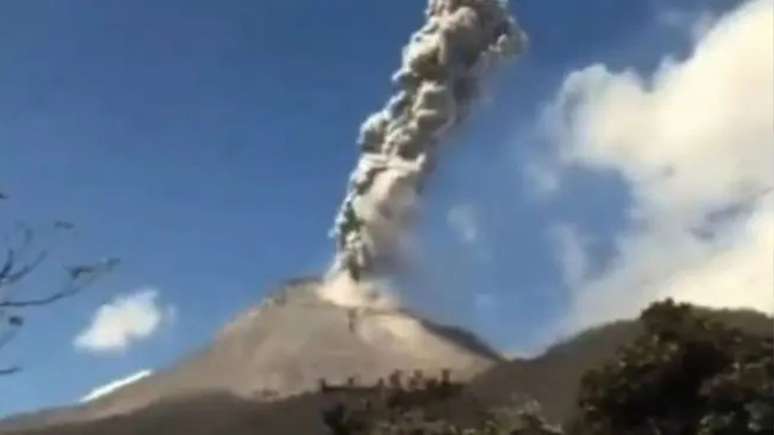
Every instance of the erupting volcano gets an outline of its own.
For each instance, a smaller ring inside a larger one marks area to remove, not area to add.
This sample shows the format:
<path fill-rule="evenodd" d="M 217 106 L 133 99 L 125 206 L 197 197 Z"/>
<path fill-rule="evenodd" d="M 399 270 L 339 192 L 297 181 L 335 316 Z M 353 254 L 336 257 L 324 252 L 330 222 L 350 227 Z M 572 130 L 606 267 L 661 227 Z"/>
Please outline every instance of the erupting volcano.
<path fill-rule="evenodd" d="M 333 229 L 338 248 L 333 266 L 324 279 L 291 280 L 274 295 L 227 326 L 209 348 L 172 368 L 147 377 L 79 407 L 40 414 L 31 420 L 46 424 L 91 420 L 129 413 L 158 402 L 218 392 L 250 400 L 275 400 L 315 390 L 322 378 L 341 381 L 354 376 L 371 383 L 397 370 L 423 370 L 436 373 L 450 368 L 458 379 L 469 379 L 503 359 L 470 333 L 433 323 L 404 309 L 378 286 L 381 277 L 387 276 L 400 252 L 401 241 L 414 218 L 419 192 L 450 130 L 464 119 L 473 104 L 484 76 L 501 60 L 522 50 L 526 39 L 500 0 L 430 0 L 425 25 L 414 34 L 404 50 L 402 64 L 392 79 L 397 89 L 384 108 L 371 116 L 362 125 L 359 141 L 361 155 Z M 25 426 L 25 418 L 11 424 Z"/>

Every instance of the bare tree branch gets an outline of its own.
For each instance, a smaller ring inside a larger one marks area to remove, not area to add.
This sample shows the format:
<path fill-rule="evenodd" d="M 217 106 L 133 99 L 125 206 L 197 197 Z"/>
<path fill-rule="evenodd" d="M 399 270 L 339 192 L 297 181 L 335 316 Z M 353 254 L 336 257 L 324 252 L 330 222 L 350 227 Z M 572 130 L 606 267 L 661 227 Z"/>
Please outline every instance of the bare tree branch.
<path fill-rule="evenodd" d="M 4 347 L 7 344 L 14 338 L 19 328 L 23 325 L 23 321 L 21 317 L 17 316 L 11 316 L 8 320 L 7 324 L 12 328 L 0 338 L 0 348 Z"/>
<path fill-rule="evenodd" d="M 20 367 L 15 366 L 13 367 L 12 367 L 0 369 L 0 376 L 4 376 L 14 374 L 22 370 L 21 369 Z"/>
<path fill-rule="evenodd" d="M 19 308 L 49 305 L 57 301 L 74 295 L 81 291 L 83 287 L 73 287 L 73 288 L 58 292 L 52 294 L 38 299 L 20 300 L 8 300 L 0 301 L 0 308 Z"/>
<path fill-rule="evenodd" d="M 0 287 L 6 287 L 14 284 L 33 272 L 38 267 L 44 262 L 48 255 L 48 251 L 41 251 L 37 256 L 34 261 L 23 266 L 18 270 L 11 272 L 5 276 L 0 276 Z"/>
<path fill-rule="evenodd" d="M 81 265 L 68 268 L 69 281 L 64 290 L 37 299 L 19 300 L 0 300 L 0 309 L 5 308 L 21 308 L 48 305 L 65 298 L 73 296 L 92 283 L 102 275 L 112 270 L 119 264 L 120 260 L 114 258 L 110 258 L 93 265 Z M 82 279 L 82 282 L 77 282 Z"/>
<path fill-rule="evenodd" d="M 65 230 L 67 231 L 75 229 L 75 225 L 71 222 L 62 220 L 56 220 L 53 225 L 55 229 Z"/>
<path fill-rule="evenodd" d="M 0 282 L 3 282 L 5 278 L 10 274 L 13 268 L 14 264 L 14 250 L 9 248 L 7 253 L 6 260 L 3 266 L 0 270 Z"/>
<path fill-rule="evenodd" d="M 6 241 L 10 246 L 0 266 L 0 350 L 13 340 L 24 323 L 23 316 L 10 314 L 16 309 L 45 306 L 75 295 L 106 273 L 108 273 L 119 264 L 119 260 L 115 258 L 108 258 L 95 264 L 85 265 L 78 265 L 66 268 L 66 281 L 61 290 L 41 297 L 24 299 L 15 299 L 8 295 L 10 288 L 33 273 L 48 258 L 48 250 L 42 250 L 36 254 L 37 249 L 33 246 L 37 234 L 29 226 L 18 222 L 17 227 L 20 236 L 7 236 Z M 73 223 L 63 220 L 58 220 L 53 223 L 54 231 L 71 231 L 76 227 Z M 22 370 L 19 366 L 0 367 L 0 376 L 12 375 Z M 30 254 L 35 254 L 34 259 L 29 262 L 20 259 L 28 259 Z M 4 193 L 0 191 L 0 200 L 8 199 Z"/>

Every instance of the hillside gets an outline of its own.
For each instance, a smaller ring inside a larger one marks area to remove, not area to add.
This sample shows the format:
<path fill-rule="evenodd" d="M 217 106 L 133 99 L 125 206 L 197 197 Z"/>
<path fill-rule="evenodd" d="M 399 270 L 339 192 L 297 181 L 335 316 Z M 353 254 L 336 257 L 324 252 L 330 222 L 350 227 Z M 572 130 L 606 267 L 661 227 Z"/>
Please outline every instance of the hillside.
<path fill-rule="evenodd" d="M 201 435 L 228 433 L 232 435 L 255 434 L 258 427 L 261 434 L 276 435 L 295 433 L 304 434 L 324 433 L 320 418 L 320 410 L 331 405 L 332 399 L 315 393 L 300 395 L 273 402 L 263 402 L 223 392 L 200 392 L 163 399 L 123 416 L 51 426 L 44 428 L 1 432 L 16 435 L 66 435 L 70 434 L 155 435 L 174 433 Z M 556 422 L 566 421 L 576 413 L 575 402 L 582 374 L 614 356 L 619 347 L 632 341 L 643 330 L 639 321 L 623 321 L 592 329 L 552 347 L 542 356 L 529 360 L 519 359 L 501 363 L 473 378 L 460 397 L 446 404 L 445 412 L 455 416 L 455 420 L 463 422 L 474 413 L 486 407 L 506 404 L 515 396 L 528 396 L 540 401 L 547 417 Z M 771 336 L 774 323 L 764 315 L 748 311 L 705 311 L 713 318 L 729 325 L 757 335 Z M 131 393 L 133 389 L 128 389 L 112 399 L 116 400 Z"/>
<path fill-rule="evenodd" d="M 17 417 L 0 424 L 0 429 L 20 428 L 94 420 L 123 415 L 159 403 L 173 403 L 175 409 L 193 398 L 211 402 L 211 397 L 231 397 L 234 401 L 251 402 L 270 402 L 316 390 L 322 378 L 335 383 L 346 381 L 353 376 L 358 383 L 372 384 L 398 370 L 423 370 L 428 373 L 437 373 L 446 368 L 451 369 L 459 379 L 467 380 L 502 361 L 500 356 L 471 334 L 453 327 L 439 325 L 398 308 L 352 308 L 336 305 L 320 297 L 316 290 L 320 282 L 314 279 L 292 281 L 259 306 L 248 311 L 225 327 L 210 346 L 167 370 L 161 371 L 106 396 L 80 406 Z"/>
<path fill-rule="evenodd" d="M 583 373 L 600 365 L 615 356 L 620 347 L 629 343 L 643 332 L 640 321 L 620 321 L 608 325 L 591 329 L 552 347 L 543 355 L 531 360 L 515 360 L 499 365 L 478 377 L 472 382 L 469 388 L 473 394 L 485 403 L 496 404 L 507 402 L 514 393 L 522 394 L 538 400 L 542 405 L 546 417 L 555 422 L 565 421 L 575 413 L 577 395 Z M 762 336 L 774 336 L 774 323 L 771 318 L 757 312 L 744 310 L 701 310 L 702 313 L 731 327 Z"/>

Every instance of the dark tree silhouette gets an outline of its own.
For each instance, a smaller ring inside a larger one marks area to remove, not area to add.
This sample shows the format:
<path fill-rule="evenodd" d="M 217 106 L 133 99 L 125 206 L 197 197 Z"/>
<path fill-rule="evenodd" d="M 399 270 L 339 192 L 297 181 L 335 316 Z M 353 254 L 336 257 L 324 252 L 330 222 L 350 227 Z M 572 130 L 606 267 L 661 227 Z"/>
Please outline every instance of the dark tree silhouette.
<path fill-rule="evenodd" d="M 744 316 L 728 316 L 723 312 L 704 309 L 668 300 L 651 305 L 640 316 L 642 330 L 623 345 L 615 356 L 584 374 L 578 398 L 578 415 L 569 421 L 564 430 L 545 423 L 538 404 L 508 404 L 499 408 L 487 408 L 475 421 L 462 428 L 451 423 L 453 417 L 437 405 L 444 400 L 444 395 L 433 394 L 439 384 L 429 383 L 420 389 L 381 388 L 366 408 L 356 402 L 338 403 L 324 414 L 324 422 L 332 435 L 558 435 L 562 433 L 569 435 L 760 435 L 774 433 L 774 339 L 771 334 L 774 324 L 769 318 L 768 329 L 745 320 Z M 355 399 L 361 398 L 362 388 L 351 391 Z M 332 389 L 345 396 L 349 389 Z"/>
<path fill-rule="evenodd" d="M 653 305 L 642 313 L 641 319 L 646 332 L 633 343 L 623 348 L 617 358 L 602 368 L 587 373 L 583 380 L 579 402 L 582 414 L 569 433 L 580 435 L 679 435 L 688 434 L 711 435 L 738 435 L 769 434 L 774 431 L 774 347 L 771 337 L 762 337 L 729 327 L 704 315 L 693 306 L 668 301 Z"/>
<path fill-rule="evenodd" d="M 105 274 L 113 270 L 120 261 L 115 258 L 107 258 L 91 264 L 83 264 L 65 267 L 64 283 L 59 287 L 38 297 L 15 297 L 12 291 L 23 281 L 37 271 L 40 266 L 45 263 L 49 256 L 49 251 L 45 249 L 35 251 L 33 243 L 36 237 L 35 231 L 21 224 L 19 231 L 21 239 L 15 243 L 9 240 L 0 268 L 0 350 L 9 343 L 24 324 L 23 311 L 52 304 L 75 295 Z M 51 225 L 55 231 L 71 231 L 74 227 L 73 223 L 58 220 Z M 0 375 L 7 375 L 19 372 L 20 366 L 0 367 Z M 0 191 L 0 201 L 9 197 Z"/>

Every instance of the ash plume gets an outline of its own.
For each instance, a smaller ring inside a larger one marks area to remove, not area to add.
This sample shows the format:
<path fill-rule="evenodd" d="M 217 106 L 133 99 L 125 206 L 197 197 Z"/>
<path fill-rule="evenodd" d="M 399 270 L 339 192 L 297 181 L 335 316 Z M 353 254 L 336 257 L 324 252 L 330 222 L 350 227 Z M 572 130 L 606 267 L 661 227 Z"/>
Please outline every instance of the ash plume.
<path fill-rule="evenodd" d="M 499 60 L 523 51 L 526 38 L 507 10 L 507 0 L 430 0 L 424 26 L 414 34 L 403 52 L 402 65 L 392 78 L 396 90 L 383 109 L 371 115 L 362 125 L 358 143 L 362 153 L 349 181 L 347 193 L 336 219 L 332 234 L 336 238 L 338 250 L 331 274 L 346 272 L 355 281 L 390 267 L 394 263 L 405 233 L 415 216 L 417 201 L 423 182 L 431 170 L 441 143 L 450 130 L 464 118 L 476 96 L 482 78 Z"/>

